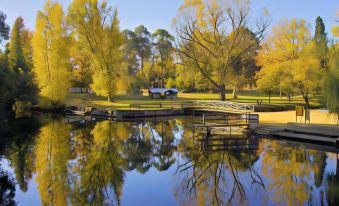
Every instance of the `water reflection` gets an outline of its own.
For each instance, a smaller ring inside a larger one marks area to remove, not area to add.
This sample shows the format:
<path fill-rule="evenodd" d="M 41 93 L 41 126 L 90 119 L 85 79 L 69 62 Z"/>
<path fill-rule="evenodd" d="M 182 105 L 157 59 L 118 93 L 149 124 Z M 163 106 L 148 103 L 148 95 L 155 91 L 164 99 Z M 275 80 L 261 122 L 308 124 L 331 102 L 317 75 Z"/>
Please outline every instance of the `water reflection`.
<path fill-rule="evenodd" d="M 30 191 L 30 182 L 36 182 L 38 191 L 32 198 L 36 198 L 44 205 L 124 205 L 124 199 L 129 191 L 124 189 L 126 181 L 133 172 L 144 175 L 149 173 L 157 179 L 157 174 L 164 173 L 170 180 L 173 176 L 176 182 L 168 186 L 173 193 L 165 194 L 172 197 L 179 205 L 259 205 L 265 204 L 294 205 L 338 205 L 339 179 L 338 156 L 323 149 L 309 149 L 303 146 L 267 139 L 261 139 L 248 135 L 231 137 L 220 135 L 207 138 L 192 126 L 192 118 L 180 118 L 176 119 L 132 122 L 92 121 L 69 121 L 63 117 L 51 116 L 35 116 L 6 122 L 0 126 L 1 136 L 1 145 L 0 152 L 2 159 L 8 161 L 8 168 L 2 164 L 0 173 L 1 195 L 0 200 L 2 204 L 14 204 L 15 193 L 24 193 Z M 138 191 L 147 199 L 158 194 L 148 194 Z M 18 184 L 16 192 L 14 183 Z"/>
<path fill-rule="evenodd" d="M 248 201 L 246 195 L 247 193 L 246 188 L 249 178 L 251 182 L 250 186 L 260 190 L 264 189 L 265 186 L 258 172 L 253 167 L 254 163 L 259 159 L 259 153 L 250 146 L 253 146 L 252 138 L 242 137 L 209 137 L 209 141 L 204 141 L 197 139 L 203 144 L 196 144 L 193 138 L 188 135 L 183 142 L 191 142 L 189 147 L 181 147 L 181 151 L 185 159 L 189 160 L 179 166 L 177 171 L 182 176 L 181 181 L 181 187 L 179 187 L 178 194 L 182 194 L 180 201 L 190 205 L 236 205 L 243 204 Z M 246 182 L 243 181 L 244 177 L 241 177 L 246 173 Z M 243 149 L 238 149 L 240 145 Z"/>

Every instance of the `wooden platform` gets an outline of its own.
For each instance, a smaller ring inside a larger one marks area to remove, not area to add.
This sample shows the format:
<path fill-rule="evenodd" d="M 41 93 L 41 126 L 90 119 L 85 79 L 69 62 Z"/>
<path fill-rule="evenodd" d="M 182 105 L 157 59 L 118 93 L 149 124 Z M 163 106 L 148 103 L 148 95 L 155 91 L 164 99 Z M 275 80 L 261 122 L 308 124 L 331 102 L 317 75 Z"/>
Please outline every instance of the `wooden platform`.
<path fill-rule="evenodd" d="M 234 151 L 238 152 L 243 151 L 254 151 L 259 149 L 259 139 L 257 138 L 247 136 L 242 134 L 243 135 L 234 135 L 230 136 L 226 135 L 217 135 L 207 136 L 203 138 L 198 139 L 198 141 L 202 144 L 202 148 L 207 152 L 211 152 L 230 151 Z"/>
<path fill-rule="evenodd" d="M 256 134 L 273 136 L 282 138 L 287 139 L 304 141 L 311 142 L 316 142 L 334 145 L 339 148 L 339 126 L 330 125 L 308 124 L 287 123 L 287 124 L 276 125 L 270 124 L 250 125 L 248 130 Z"/>

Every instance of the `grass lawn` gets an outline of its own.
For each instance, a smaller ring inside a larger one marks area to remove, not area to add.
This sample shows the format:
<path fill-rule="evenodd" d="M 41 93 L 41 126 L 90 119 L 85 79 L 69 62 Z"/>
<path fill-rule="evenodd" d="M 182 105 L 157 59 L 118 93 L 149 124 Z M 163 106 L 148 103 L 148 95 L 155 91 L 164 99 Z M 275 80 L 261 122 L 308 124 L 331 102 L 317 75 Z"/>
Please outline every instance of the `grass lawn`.
<path fill-rule="evenodd" d="M 108 102 L 107 98 L 98 96 L 94 94 L 69 94 L 66 100 L 66 106 L 77 105 L 83 105 L 83 99 L 87 99 L 87 106 L 92 106 L 98 108 L 102 108 L 115 107 L 121 109 L 125 108 L 129 108 L 130 104 L 157 104 L 157 106 L 161 103 L 163 104 L 163 108 L 166 108 L 167 103 L 169 108 L 171 104 L 178 104 L 191 101 L 198 100 L 219 100 L 219 95 L 214 93 L 179 93 L 177 100 L 151 99 L 145 95 L 125 96 L 127 95 L 118 95 L 114 98 L 114 102 Z M 281 98 L 277 95 L 272 95 L 270 105 L 268 102 L 268 95 L 262 92 L 254 91 L 240 91 L 237 99 L 233 100 L 231 94 L 227 94 L 227 99 L 231 101 L 245 103 L 253 104 L 257 104 L 257 100 L 263 100 L 262 105 L 279 106 L 289 106 L 297 104 L 304 104 L 304 99 L 300 96 L 293 96 L 290 103 L 286 97 Z M 310 103 L 312 107 L 318 107 L 320 106 L 318 98 L 312 97 L 310 99 Z"/>

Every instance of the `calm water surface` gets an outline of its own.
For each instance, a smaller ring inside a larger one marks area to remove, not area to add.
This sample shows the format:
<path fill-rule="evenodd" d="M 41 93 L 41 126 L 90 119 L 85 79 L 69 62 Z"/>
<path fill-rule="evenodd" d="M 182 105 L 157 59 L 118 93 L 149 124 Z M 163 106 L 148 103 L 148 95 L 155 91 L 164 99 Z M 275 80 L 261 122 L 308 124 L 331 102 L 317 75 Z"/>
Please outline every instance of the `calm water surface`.
<path fill-rule="evenodd" d="M 204 135 L 192 127 L 193 123 L 192 118 L 181 118 L 162 120 L 131 122 L 89 121 L 77 121 L 63 117 L 55 117 L 43 115 L 3 122 L 0 127 L 0 185 L 0 201 L 5 205 L 15 204 L 22 205 L 153 205 L 339 205 L 339 161 L 334 148 L 325 148 L 255 137 L 250 135 L 225 139 L 225 135 L 214 137 L 217 141 L 204 143 Z"/>

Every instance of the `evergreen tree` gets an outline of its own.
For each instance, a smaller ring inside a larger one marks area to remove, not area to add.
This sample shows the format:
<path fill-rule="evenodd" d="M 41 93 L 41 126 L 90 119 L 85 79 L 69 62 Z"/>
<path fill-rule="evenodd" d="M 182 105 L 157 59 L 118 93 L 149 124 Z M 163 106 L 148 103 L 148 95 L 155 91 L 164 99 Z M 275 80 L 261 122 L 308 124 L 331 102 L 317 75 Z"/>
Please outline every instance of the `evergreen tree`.
<path fill-rule="evenodd" d="M 314 37 L 313 40 L 315 43 L 317 55 L 319 56 L 320 62 L 321 67 L 325 69 L 326 68 L 328 67 L 328 54 L 327 39 L 327 35 L 325 32 L 325 25 L 322 18 L 318 16 L 316 20 L 316 24 Z"/>
<path fill-rule="evenodd" d="M 0 96 L 0 103 L 3 107 L 3 105 L 6 101 L 7 93 L 8 90 L 7 89 L 8 86 L 6 81 L 8 64 L 8 59 L 6 53 L 4 53 L 0 51 Z M 6 15 L 2 12 L 0 10 L 0 43 L 1 43 L 9 38 L 9 27 L 6 23 Z"/>
<path fill-rule="evenodd" d="M 22 101 L 20 102 L 30 102 L 35 103 L 37 94 L 37 88 L 34 82 L 32 71 L 32 55 L 31 44 L 32 34 L 25 28 L 24 21 L 22 17 L 18 17 L 14 23 L 9 44 L 9 51 L 8 55 L 9 65 L 9 71 L 11 76 L 11 83 L 12 87 L 11 96 L 11 103 Z"/>

